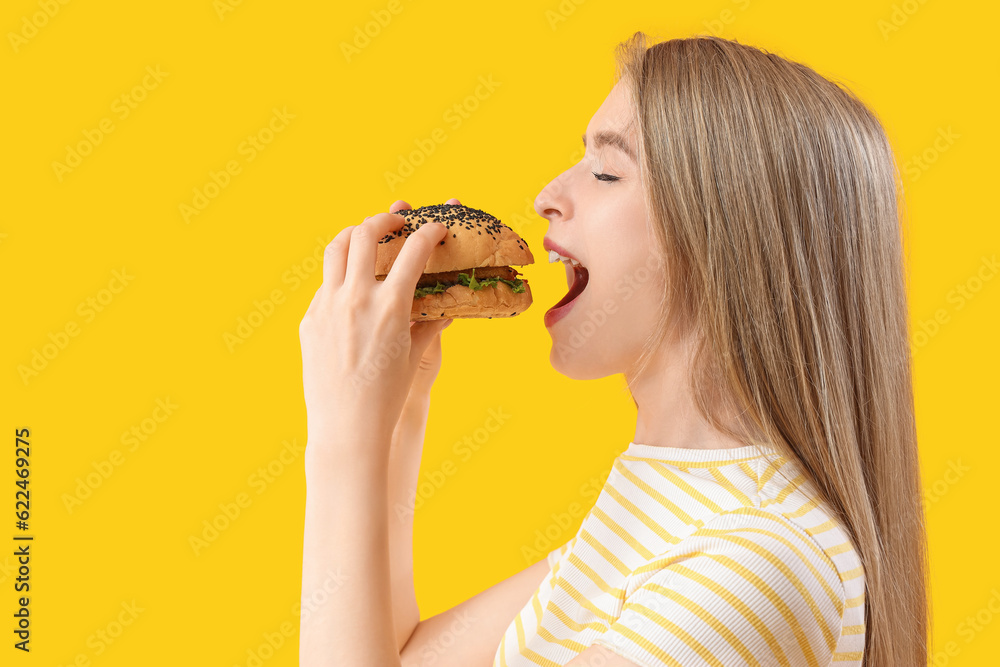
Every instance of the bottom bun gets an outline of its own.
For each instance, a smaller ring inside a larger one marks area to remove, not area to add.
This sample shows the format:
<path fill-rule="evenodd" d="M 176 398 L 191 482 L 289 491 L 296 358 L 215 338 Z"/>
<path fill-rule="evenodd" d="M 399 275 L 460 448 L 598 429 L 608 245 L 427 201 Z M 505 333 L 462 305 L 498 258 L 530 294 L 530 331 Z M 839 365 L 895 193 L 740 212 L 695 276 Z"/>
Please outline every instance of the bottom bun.
<path fill-rule="evenodd" d="M 478 318 L 513 317 L 525 311 L 533 303 L 528 281 L 524 281 L 525 292 L 515 294 L 511 287 L 502 282 L 476 291 L 464 285 L 453 285 L 442 292 L 413 299 L 410 321 L 422 321 L 452 318 Z"/>

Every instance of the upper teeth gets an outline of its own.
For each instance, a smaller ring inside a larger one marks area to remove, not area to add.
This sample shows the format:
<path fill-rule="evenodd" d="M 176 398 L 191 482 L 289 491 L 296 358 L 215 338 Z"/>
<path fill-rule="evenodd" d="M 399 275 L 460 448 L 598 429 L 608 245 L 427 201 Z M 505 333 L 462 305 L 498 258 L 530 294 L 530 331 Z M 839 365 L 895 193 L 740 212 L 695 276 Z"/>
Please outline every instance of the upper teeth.
<path fill-rule="evenodd" d="M 568 262 L 573 266 L 581 266 L 580 262 L 572 258 L 569 258 L 561 255 L 553 250 L 549 250 L 549 262 L 552 263 L 559 261 Z"/>

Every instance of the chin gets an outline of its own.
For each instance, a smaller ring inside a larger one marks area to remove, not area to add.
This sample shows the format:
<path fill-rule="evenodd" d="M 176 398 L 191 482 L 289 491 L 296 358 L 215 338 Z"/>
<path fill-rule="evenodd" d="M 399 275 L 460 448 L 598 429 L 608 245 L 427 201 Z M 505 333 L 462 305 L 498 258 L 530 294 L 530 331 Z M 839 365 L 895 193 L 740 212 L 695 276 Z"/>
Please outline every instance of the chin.
<path fill-rule="evenodd" d="M 621 372 L 617 364 L 609 363 L 601 358 L 605 355 L 594 349 L 594 345 L 587 345 L 580 347 L 575 347 L 565 342 L 556 340 L 553 344 L 550 354 L 550 363 L 557 372 L 571 379 L 578 380 L 594 380 L 604 378 Z"/>

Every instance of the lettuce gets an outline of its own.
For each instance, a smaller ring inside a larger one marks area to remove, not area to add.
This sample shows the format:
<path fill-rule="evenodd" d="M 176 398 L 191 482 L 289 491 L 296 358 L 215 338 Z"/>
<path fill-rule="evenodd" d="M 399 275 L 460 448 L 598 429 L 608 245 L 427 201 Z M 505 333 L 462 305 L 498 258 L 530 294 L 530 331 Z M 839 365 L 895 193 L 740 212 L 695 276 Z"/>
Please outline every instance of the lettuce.
<path fill-rule="evenodd" d="M 500 282 L 507 284 L 511 288 L 514 293 L 521 293 L 525 292 L 524 284 L 522 279 L 517 279 L 513 281 L 496 277 L 491 277 L 480 280 L 475 279 L 475 270 L 473 267 L 471 275 L 464 273 L 458 273 L 458 283 L 453 283 L 445 284 L 438 281 L 436 285 L 432 287 L 421 287 L 416 289 L 414 298 L 419 298 L 444 291 L 453 284 L 459 284 L 469 287 L 474 290 L 478 291 L 484 288 L 494 286 Z"/>

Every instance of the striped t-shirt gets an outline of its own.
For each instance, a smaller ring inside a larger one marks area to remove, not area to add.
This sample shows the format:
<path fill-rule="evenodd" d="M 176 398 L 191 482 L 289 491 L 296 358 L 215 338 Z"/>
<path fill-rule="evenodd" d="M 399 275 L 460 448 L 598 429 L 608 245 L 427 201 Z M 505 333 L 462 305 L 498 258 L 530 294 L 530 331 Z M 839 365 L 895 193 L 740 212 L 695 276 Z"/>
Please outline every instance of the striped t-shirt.
<path fill-rule="evenodd" d="M 864 577 L 860 561 L 845 531 L 817 501 L 796 466 L 776 452 L 748 447 L 720 450 L 668 448 L 632 443 L 616 458 L 598 498 L 574 537 L 548 554 L 549 573 L 508 628 L 495 655 L 493 667 L 562 666 L 589 646 L 599 645 L 644 667 L 716 665 L 860 665 L 864 646 Z"/>

